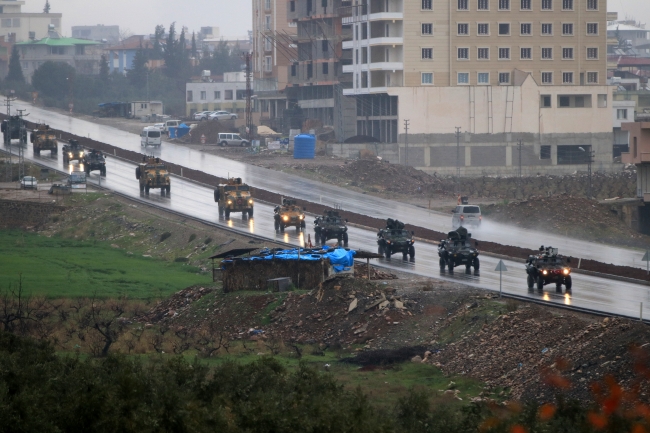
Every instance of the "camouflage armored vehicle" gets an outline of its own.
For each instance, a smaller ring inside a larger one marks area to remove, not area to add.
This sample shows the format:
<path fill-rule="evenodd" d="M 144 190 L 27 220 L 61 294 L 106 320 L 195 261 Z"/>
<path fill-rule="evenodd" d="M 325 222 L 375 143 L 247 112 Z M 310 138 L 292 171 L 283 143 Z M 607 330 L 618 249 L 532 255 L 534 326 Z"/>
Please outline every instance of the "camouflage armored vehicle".
<path fill-rule="evenodd" d="M 72 161 L 82 162 L 84 154 L 84 149 L 82 145 L 78 141 L 73 139 L 69 139 L 68 144 L 64 145 L 62 149 L 63 159 L 64 164 L 68 164 Z"/>
<path fill-rule="evenodd" d="M 140 188 L 140 192 L 148 195 L 150 190 L 158 188 L 161 189 L 161 195 L 170 194 L 170 177 L 165 164 L 157 157 L 143 157 L 143 162 L 138 165 L 135 172 L 136 177 L 139 181 Z"/>
<path fill-rule="evenodd" d="M 567 292 L 571 291 L 572 285 L 571 270 L 569 266 L 571 259 L 558 254 L 558 248 L 540 246 L 539 254 L 530 255 L 526 263 L 527 283 L 529 289 L 533 289 L 535 283 L 539 291 L 543 290 L 544 285 L 556 283 L 556 292 L 561 293 L 563 284 Z"/>
<path fill-rule="evenodd" d="M 413 235 L 414 233 L 404 229 L 404 223 L 388 218 L 386 224 L 386 228 L 380 230 L 377 234 L 378 254 L 383 255 L 387 258 L 390 258 L 392 254 L 402 253 L 404 259 L 406 259 L 408 254 L 412 260 L 415 256 L 414 242 Z"/>
<path fill-rule="evenodd" d="M 105 158 L 102 152 L 94 149 L 92 149 L 84 154 L 83 161 L 85 171 L 88 175 L 92 171 L 99 170 L 101 176 L 106 176 L 106 163 Z"/>
<path fill-rule="evenodd" d="M 325 244 L 328 239 L 337 239 L 339 246 L 348 247 L 347 219 L 342 219 L 338 211 L 332 210 L 325 210 L 323 215 L 316 218 L 314 225 L 315 239 L 317 243 Z"/>
<path fill-rule="evenodd" d="M 33 151 L 34 155 L 40 155 L 41 151 L 47 150 L 51 151 L 51 155 L 56 155 L 58 151 L 58 143 L 54 131 L 47 125 L 43 124 L 39 124 L 36 129 L 31 132 L 30 136 L 30 140 L 33 145 Z"/>
<path fill-rule="evenodd" d="M 3 137 L 5 145 L 9 145 L 12 139 L 20 139 L 20 144 L 27 144 L 27 131 L 23 120 L 20 115 L 9 116 L 9 119 L 3 120 L 0 126 L 0 130 L 3 134 Z"/>
<path fill-rule="evenodd" d="M 275 230 L 283 232 L 286 227 L 296 227 L 296 230 L 299 231 L 305 228 L 305 218 L 304 209 L 297 206 L 295 200 L 287 199 L 283 199 L 283 203 L 281 206 L 277 206 L 274 210 L 274 222 Z"/>
<path fill-rule="evenodd" d="M 253 217 L 253 210 L 254 202 L 251 193 L 251 188 L 247 185 L 243 183 L 241 178 L 230 178 L 227 183 L 218 185 L 214 192 L 214 201 L 218 203 L 218 211 L 220 216 L 225 215 L 227 220 L 232 212 L 241 212 L 243 217 L 247 215 Z"/>
<path fill-rule="evenodd" d="M 458 266 L 465 265 L 466 269 L 466 273 L 470 273 L 473 266 L 475 274 L 478 274 L 480 264 L 478 256 L 480 252 L 474 247 L 478 246 L 478 242 L 474 241 L 474 246 L 472 242 L 471 234 L 464 227 L 460 227 L 448 233 L 448 239 L 441 241 L 438 247 L 439 261 L 440 269 L 443 270 L 448 267 L 449 272 L 453 272 L 454 268 Z"/>

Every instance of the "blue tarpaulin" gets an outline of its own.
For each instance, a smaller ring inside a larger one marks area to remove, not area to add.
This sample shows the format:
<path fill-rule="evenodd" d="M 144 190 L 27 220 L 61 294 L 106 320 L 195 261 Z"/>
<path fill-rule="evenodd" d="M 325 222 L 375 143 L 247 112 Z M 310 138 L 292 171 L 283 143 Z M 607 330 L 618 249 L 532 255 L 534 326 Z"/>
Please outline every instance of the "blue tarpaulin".
<path fill-rule="evenodd" d="M 260 255 L 241 259 L 244 261 L 248 260 L 252 261 L 257 260 L 294 260 L 317 261 L 328 258 L 335 272 L 341 272 L 352 266 L 354 257 L 357 251 L 340 248 L 336 249 L 325 246 L 320 250 L 312 250 L 300 249 L 300 254 L 298 254 L 298 249 L 276 251 L 274 255 L 270 250 L 262 251 Z"/>

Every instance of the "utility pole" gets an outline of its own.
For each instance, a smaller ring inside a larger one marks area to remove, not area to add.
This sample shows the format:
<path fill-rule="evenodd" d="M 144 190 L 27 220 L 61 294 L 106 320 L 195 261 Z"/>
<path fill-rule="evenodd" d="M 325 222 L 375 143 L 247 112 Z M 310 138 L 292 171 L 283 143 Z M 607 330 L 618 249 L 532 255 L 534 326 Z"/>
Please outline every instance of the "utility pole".
<path fill-rule="evenodd" d="M 252 105 L 252 99 L 251 76 L 251 60 L 252 54 L 246 51 L 243 55 L 245 60 L 246 70 L 246 111 L 245 115 L 246 119 L 245 121 L 247 137 L 250 142 L 253 132 Z"/>
<path fill-rule="evenodd" d="M 592 164 L 594 157 L 595 152 L 591 150 L 591 146 L 589 151 L 588 158 L 588 198 L 592 198 Z"/>
<path fill-rule="evenodd" d="M 460 194 L 460 133 L 461 127 L 456 127 L 455 130 L 456 130 L 455 134 L 457 142 L 456 168 L 456 194 Z"/>
<path fill-rule="evenodd" d="M 5 142 L 5 146 L 7 146 L 9 151 L 9 168 L 6 173 L 7 178 L 7 182 L 11 182 L 13 177 L 13 163 L 12 158 L 11 139 L 9 134 L 9 140 Z M 7 126 L 9 125 L 11 113 L 11 102 L 15 99 L 7 95 L 5 101 L 7 112 Z"/>
<path fill-rule="evenodd" d="M 20 118 L 19 139 L 18 154 L 18 158 L 19 180 L 25 175 L 25 168 L 24 153 L 25 151 L 24 146 L 26 146 L 27 141 L 23 141 L 23 137 L 26 137 L 26 133 L 24 125 L 23 116 L 23 112 L 27 110 L 24 109 L 18 109 L 19 114 Z"/>
<path fill-rule="evenodd" d="M 410 120 L 406 119 L 404 120 L 405 138 L 405 165 L 408 165 L 408 132 Z"/>

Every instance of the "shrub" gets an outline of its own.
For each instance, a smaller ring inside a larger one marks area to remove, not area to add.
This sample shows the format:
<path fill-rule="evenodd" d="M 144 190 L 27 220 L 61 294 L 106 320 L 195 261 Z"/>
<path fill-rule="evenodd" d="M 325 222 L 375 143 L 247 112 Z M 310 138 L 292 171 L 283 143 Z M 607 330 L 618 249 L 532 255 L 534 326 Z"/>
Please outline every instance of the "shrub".
<path fill-rule="evenodd" d="M 162 242 L 169 238 L 172 234 L 169 232 L 164 232 L 160 237 L 160 242 Z"/>
<path fill-rule="evenodd" d="M 212 238 L 208 237 L 204 242 L 205 245 L 207 245 L 212 242 Z"/>
<path fill-rule="evenodd" d="M 197 236 L 196 234 L 191 234 L 189 238 L 188 242 L 191 242 L 195 240 Z"/>

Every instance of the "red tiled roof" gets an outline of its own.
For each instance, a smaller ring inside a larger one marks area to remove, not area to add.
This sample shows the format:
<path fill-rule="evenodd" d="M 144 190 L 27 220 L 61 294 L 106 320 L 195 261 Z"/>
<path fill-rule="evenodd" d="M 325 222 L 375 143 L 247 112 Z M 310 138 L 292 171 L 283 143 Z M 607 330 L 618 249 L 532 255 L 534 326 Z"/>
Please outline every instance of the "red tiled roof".
<path fill-rule="evenodd" d="M 645 58 L 629 56 L 608 56 L 608 62 L 617 62 L 618 67 L 639 66 L 650 66 L 650 58 Z"/>

